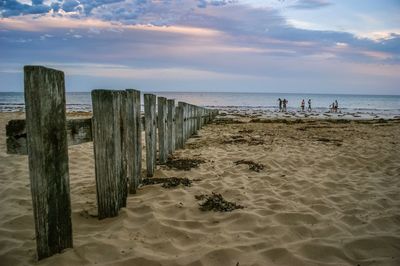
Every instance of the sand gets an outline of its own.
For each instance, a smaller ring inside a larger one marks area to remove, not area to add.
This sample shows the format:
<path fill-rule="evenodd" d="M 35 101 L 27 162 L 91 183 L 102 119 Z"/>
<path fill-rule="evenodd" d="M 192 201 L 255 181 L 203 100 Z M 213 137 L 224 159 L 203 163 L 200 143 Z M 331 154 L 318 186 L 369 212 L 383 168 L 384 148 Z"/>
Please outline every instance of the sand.
<path fill-rule="evenodd" d="M 174 170 L 164 166 L 157 166 L 156 177 L 187 177 L 194 180 L 191 187 L 163 188 L 158 184 L 140 188 L 137 194 L 129 196 L 127 205 L 118 217 L 99 221 L 95 216 L 96 212 L 95 182 L 92 143 L 71 146 L 69 150 L 74 248 L 39 262 L 35 258 L 34 226 L 29 184 L 27 156 L 7 155 L 5 149 L 5 125 L 8 120 L 23 117 L 23 114 L 0 114 L 0 265 L 229 265 L 400 265 L 400 121 L 381 123 L 333 123 L 322 121 L 289 124 L 281 123 L 247 123 L 221 124 L 211 124 L 199 131 L 199 136 L 188 141 L 186 148 L 175 153 L 176 158 L 202 158 L 206 162 L 189 171 Z M 226 200 L 235 202 L 245 207 L 231 212 L 202 212 L 195 196 L 212 192 L 221 193 Z M 258 172 L 250 170 L 248 165 L 233 163 L 244 159 L 263 164 L 265 168 Z"/>

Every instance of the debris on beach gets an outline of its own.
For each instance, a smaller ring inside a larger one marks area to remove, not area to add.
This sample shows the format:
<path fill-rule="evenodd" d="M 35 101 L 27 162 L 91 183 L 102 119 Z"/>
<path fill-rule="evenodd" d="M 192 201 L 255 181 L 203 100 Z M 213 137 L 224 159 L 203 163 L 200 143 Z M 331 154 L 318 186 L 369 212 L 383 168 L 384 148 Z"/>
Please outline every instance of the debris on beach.
<path fill-rule="evenodd" d="M 176 187 L 180 185 L 187 186 L 191 186 L 192 181 L 190 179 L 186 178 L 171 177 L 169 178 L 145 178 L 142 180 L 142 184 L 143 186 L 147 185 L 162 184 L 162 187 L 165 188 L 172 188 Z"/>
<path fill-rule="evenodd" d="M 229 117 L 216 117 L 218 118 L 214 119 L 212 123 L 219 125 L 222 124 L 222 125 L 227 124 L 242 124 L 245 122 L 243 121 Z"/>
<path fill-rule="evenodd" d="M 245 136 L 239 135 L 233 135 L 228 139 L 226 139 L 222 140 L 222 144 L 245 144 L 247 143 L 249 145 L 263 145 L 264 143 L 264 141 L 260 138 L 250 137 L 252 138 L 245 138 Z"/>
<path fill-rule="evenodd" d="M 192 169 L 190 168 L 197 168 L 200 164 L 205 163 L 205 160 L 201 159 L 183 158 L 175 159 L 177 158 L 170 158 L 166 163 L 165 165 L 170 168 L 175 168 L 173 169 L 188 171 Z"/>
<path fill-rule="evenodd" d="M 321 137 L 317 138 L 315 140 L 320 142 L 329 143 L 331 142 L 332 143 L 336 145 L 337 146 L 342 146 L 342 144 L 343 140 L 339 139 L 332 139 Z"/>
<path fill-rule="evenodd" d="M 264 144 L 264 140 L 260 138 L 257 138 L 253 137 L 249 140 L 248 145 L 256 146 L 254 145 L 262 145 Z"/>
<path fill-rule="evenodd" d="M 271 118 L 254 118 L 250 120 L 250 123 L 279 123 L 290 124 L 294 124 L 305 123 L 306 121 L 302 119 L 299 118 L 295 119 L 291 119 Z"/>
<path fill-rule="evenodd" d="M 264 169 L 264 165 L 260 163 L 257 163 L 253 161 L 249 160 L 239 160 L 234 162 L 236 165 L 243 164 L 247 164 L 249 168 L 249 170 L 256 171 L 254 172 L 259 172 Z"/>
<path fill-rule="evenodd" d="M 244 208 L 244 207 L 234 202 L 230 202 L 225 200 L 222 196 L 223 195 L 219 194 L 213 192 L 211 195 L 195 195 L 196 200 L 205 200 L 201 203 L 199 203 L 200 207 L 200 210 L 205 211 L 226 212 L 230 212 L 236 209 L 240 209 Z"/>
<path fill-rule="evenodd" d="M 253 133 L 255 131 L 252 129 L 242 129 L 244 130 L 239 130 L 238 133 L 242 133 L 247 134 Z"/>
<path fill-rule="evenodd" d="M 194 141 L 196 142 L 192 142 L 185 144 L 185 148 L 190 149 L 197 149 L 203 147 L 201 146 L 205 146 L 204 142 Z"/>
<path fill-rule="evenodd" d="M 243 136 L 239 135 L 233 135 L 229 137 L 231 138 L 230 139 L 226 139 L 222 141 L 222 144 L 242 144 L 247 142 L 247 141 Z"/>

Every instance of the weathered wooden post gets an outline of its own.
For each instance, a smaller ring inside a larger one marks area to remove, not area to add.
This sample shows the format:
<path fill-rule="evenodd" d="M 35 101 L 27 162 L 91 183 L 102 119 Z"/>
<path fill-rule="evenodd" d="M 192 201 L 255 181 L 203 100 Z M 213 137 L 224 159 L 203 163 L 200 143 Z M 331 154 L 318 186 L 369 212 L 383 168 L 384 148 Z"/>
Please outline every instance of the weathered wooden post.
<path fill-rule="evenodd" d="M 204 116 L 203 118 L 204 114 L 204 109 L 202 106 L 200 109 L 200 128 L 202 128 L 204 124 Z"/>
<path fill-rule="evenodd" d="M 196 131 L 200 130 L 201 128 L 201 107 L 198 107 L 197 105 L 196 110 L 196 118 L 197 116 L 196 125 Z"/>
<path fill-rule="evenodd" d="M 185 136 L 185 144 L 190 135 L 190 113 L 189 104 L 187 103 L 185 103 L 185 116 L 186 120 L 185 123 L 186 121 Z"/>
<path fill-rule="evenodd" d="M 190 120 L 189 105 L 188 103 L 185 103 L 185 140 L 183 144 L 184 146 L 186 142 L 190 135 L 189 129 L 190 123 L 189 125 Z"/>
<path fill-rule="evenodd" d="M 180 105 L 182 109 L 182 116 L 183 114 L 182 121 L 182 148 L 184 147 L 185 141 L 186 131 L 185 133 L 186 129 L 186 107 L 184 102 L 179 102 L 178 105 Z"/>
<path fill-rule="evenodd" d="M 187 139 L 189 139 L 192 134 L 192 108 L 191 104 L 188 104 L 188 134 Z"/>
<path fill-rule="evenodd" d="M 190 131 L 190 135 L 191 137 L 194 133 L 195 129 L 195 120 L 194 105 L 191 104 L 190 107 L 190 117 L 191 115 L 190 126 L 191 130 Z"/>
<path fill-rule="evenodd" d="M 195 111 L 194 109 L 195 113 L 195 133 L 196 135 L 198 130 L 199 124 L 198 120 L 199 118 L 199 110 L 198 106 L 195 106 Z"/>
<path fill-rule="evenodd" d="M 130 89 L 126 90 L 127 94 L 126 111 L 126 122 L 127 128 L 126 143 L 127 175 L 129 178 L 129 193 L 134 194 L 138 186 L 141 182 L 142 141 L 142 137 L 141 130 L 142 132 L 141 114 L 140 95 L 140 91 L 136 90 Z"/>
<path fill-rule="evenodd" d="M 156 127 L 157 129 L 156 118 L 156 96 L 152 94 L 144 94 L 144 99 L 145 121 L 145 130 L 146 152 L 146 169 L 148 177 L 152 177 L 154 174 L 156 162 L 157 146 Z"/>
<path fill-rule="evenodd" d="M 196 134 L 197 132 L 197 114 L 196 110 L 197 106 L 193 105 L 193 134 Z"/>
<path fill-rule="evenodd" d="M 176 149 L 183 148 L 183 115 L 184 117 L 183 111 L 184 113 L 182 102 L 178 102 L 178 106 L 176 108 Z"/>
<path fill-rule="evenodd" d="M 167 99 L 164 97 L 158 97 L 158 111 L 157 115 L 158 121 L 158 133 L 159 155 L 159 163 L 162 164 L 166 163 L 168 156 L 168 140 L 167 119 L 167 111 L 168 113 L 167 104 Z"/>
<path fill-rule="evenodd" d="M 168 123 L 167 121 L 168 129 L 168 154 L 172 154 L 175 150 L 175 134 L 176 129 L 175 110 L 176 112 L 175 105 L 175 100 L 171 99 L 169 99 L 167 100 L 168 110 Z"/>
<path fill-rule="evenodd" d="M 126 207 L 126 204 L 128 192 L 127 164 L 127 156 L 126 158 L 127 153 L 126 149 L 127 129 L 127 117 L 126 112 L 127 110 L 126 105 L 127 95 L 126 91 L 117 91 L 118 96 L 117 97 L 120 102 L 120 113 L 119 117 L 120 121 L 120 125 L 121 143 L 119 143 L 122 152 L 121 159 L 121 170 L 119 186 L 119 196 L 120 208 Z M 115 144 L 118 145 L 118 143 Z"/>
<path fill-rule="evenodd" d="M 193 132 L 193 105 L 191 104 L 189 104 L 189 119 L 190 117 L 189 122 L 189 134 L 188 138 L 190 138 L 192 136 Z"/>
<path fill-rule="evenodd" d="M 124 101 L 124 92 L 120 91 L 102 90 L 92 90 L 92 99 L 93 117 L 92 122 L 93 140 L 95 164 L 96 186 L 97 191 L 98 217 L 100 219 L 117 216 L 120 208 L 126 205 L 126 189 L 127 184 L 125 167 L 126 167 L 123 147 L 124 135 L 124 114 L 125 110 Z"/>
<path fill-rule="evenodd" d="M 29 162 L 29 171 L 34 217 L 38 260 L 43 259 L 73 246 L 72 231 L 70 194 L 68 160 L 68 149 L 66 128 L 64 72 L 39 66 L 24 66 L 24 77 L 26 112 L 27 141 Z"/>

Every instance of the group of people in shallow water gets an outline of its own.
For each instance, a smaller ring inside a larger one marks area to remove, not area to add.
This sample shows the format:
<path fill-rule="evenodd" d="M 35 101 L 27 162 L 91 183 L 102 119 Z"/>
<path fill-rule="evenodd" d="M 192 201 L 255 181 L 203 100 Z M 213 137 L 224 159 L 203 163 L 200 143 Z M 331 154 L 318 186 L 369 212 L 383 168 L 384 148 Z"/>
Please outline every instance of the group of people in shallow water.
<path fill-rule="evenodd" d="M 333 112 L 337 113 L 338 109 L 338 102 L 336 99 L 330 106 L 330 111 Z"/>
<path fill-rule="evenodd" d="M 278 100 L 279 102 L 279 112 L 286 112 L 287 110 L 287 105 L 288 101 L 287 99 L 283 99 L 279 98 Z"/>
<path fill-rule="evenodd" d="M 303 113 L 305 110 L 305 100 L 303 99 L 301 103 L 301 109 Z M 311 104 L 311 99 L 309 99 L 308 102 L 308 111 L 310 112 L 312 111 Z"/>
<path fill-rule="evenodd" d="M 286 112 L 287 110 L 287 108 L 288 100 L 284 98 L 285 99 L 278 98 L 279 106 L 279 112 Z M 335 112 L 335 114 L 338 110 L 338 102 L 336 99 L 329 107 L 331 112 Z M 311 99 L 308 99 L 308 107 L 307 111 L 310 112 L 312 111 L 312 103 Z M 302 99 L 301 104 L 301 111 L 304 112 L 305 110 L 305 101 L 306 100 Z"/>

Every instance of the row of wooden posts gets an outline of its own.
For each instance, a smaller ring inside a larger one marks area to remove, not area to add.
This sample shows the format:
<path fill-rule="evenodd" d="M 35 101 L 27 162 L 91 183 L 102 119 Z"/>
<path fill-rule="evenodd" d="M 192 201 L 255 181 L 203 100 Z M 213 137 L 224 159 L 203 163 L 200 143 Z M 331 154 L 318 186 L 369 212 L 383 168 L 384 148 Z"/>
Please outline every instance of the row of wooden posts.
<path fill-rule="evenodd" d="M 98 214 L 99 219 L 117 216 L 120 209 L 126 206 L 128 193 L 135 193 L 141 182 L 142 163 L 142 126 L 140 92 L 136 90 L 115 91 L 111 90 L 93 90 L 91 94 L 92 99 L 93 117 L 88 119 L 66 119 L 64 72 L 39 66 L 24 66 L 26 121 L 14 120 L 7 125 L 7 147 L 9 152 L 22 154 L 27 151 L 29 159 L 29 171 L 35 223 L 38 260 L 47 257 L 73 246 L 69 180 L 68 145 L 83 143 L 93 140 Z M 186 140 L 204 125 L 210 122 L 217 114 L 217 110 L 208 109 L 182 102 L 175 106 L 175 101 L 150 94 L 144 94 L 144 125 L 146 149 L 146 173 L 149 178 L 154 175 L 156 163 L 163 164 L 176 149 L 183 148 Z"/>

